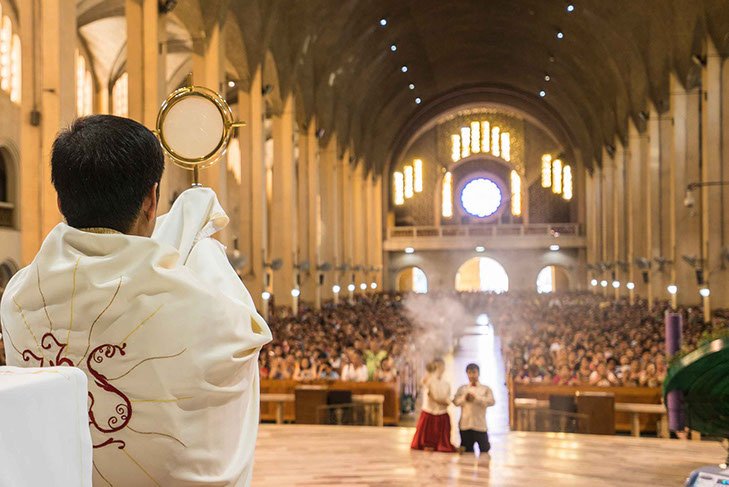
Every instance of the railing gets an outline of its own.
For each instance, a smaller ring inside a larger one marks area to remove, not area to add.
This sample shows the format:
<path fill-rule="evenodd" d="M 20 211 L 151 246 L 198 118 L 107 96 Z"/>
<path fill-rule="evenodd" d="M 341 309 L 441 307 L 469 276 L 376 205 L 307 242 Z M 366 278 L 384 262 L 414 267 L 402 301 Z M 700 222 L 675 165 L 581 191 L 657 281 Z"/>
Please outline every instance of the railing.
<path fill-rule="evenodd" d="M 535 236 L 540 237 L 575 236 L 581 236 L 581 226 L 577 223 L 551 223 L 549 224 L 502 224 L 462 225 L 425 226 L 392 227 L 387 229 L 387 238 L 450 237 L 523 237 Z"/>

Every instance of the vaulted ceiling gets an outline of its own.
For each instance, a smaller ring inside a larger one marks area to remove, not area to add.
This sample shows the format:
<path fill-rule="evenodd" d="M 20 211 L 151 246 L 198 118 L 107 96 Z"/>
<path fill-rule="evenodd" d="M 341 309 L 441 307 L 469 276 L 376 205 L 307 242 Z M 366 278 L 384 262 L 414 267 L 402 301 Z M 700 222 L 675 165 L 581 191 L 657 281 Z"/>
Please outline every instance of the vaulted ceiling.
<path fill-rule="evenodd" d="M 629 119 L 642 129 L 646 121 L 640 112 L 668 110 L 670 74 L 689 89 L 696 83 L 699 71 L 691 55 L 705 56 L 709 38 L 723 57 L 729 54 L 729 0 L 426 0 L 180 0 L 174 13 L 181 19 L 192 18 L 203 31 L 215 22 L 237 21 L 239 32 L 243 79 L 264 64 L 265 83 L 275 78 L 280 98 L 295 93 L 299 123 L 307 123 L 315 116 L 316 123 L 376 171 L 384 170 L 397 150 L 410 121 L 437 110 L 444 99 L 462 94 L 486 100 L 496 93 L 522 101 L 522 108 L 541 118 L 546 112 L 573 148 L 580 151 L 586 164 L 599 161 L 603 146 L 627 137 Z M 235 44 L 227 43 L 228 52 L 237 50 Z"/>

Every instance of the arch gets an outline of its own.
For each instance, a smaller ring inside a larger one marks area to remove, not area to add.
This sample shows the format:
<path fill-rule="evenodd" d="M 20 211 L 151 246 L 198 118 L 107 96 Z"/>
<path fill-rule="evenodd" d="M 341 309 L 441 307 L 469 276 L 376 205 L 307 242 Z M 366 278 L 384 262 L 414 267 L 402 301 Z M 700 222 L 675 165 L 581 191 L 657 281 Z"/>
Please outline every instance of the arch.
<path fill-rule="evenodd" d="M 18 194 L 18 177 L 16 168 L 17 152 L 7 145 L 0 141 L 0 227 L 15 228 L 17 224 L 17 211 L 16 213 Z"/>
<path fill-rule="evenodd" d="M 399 271 L 395 279 L 396 289 L 399 292 L 412 292 L 422 294 L 428 293 L 428 281 L 427 276 L 423 270 L 416 266 L 410 266 L 404 268 Z"/>
<path fill-rule="evenodd" d="M 542 268 L 539 272 L 536 279 L 536 284 L 537 292 L 541 294 L 565 292 L 570 289 L 570 283 L 569 272 L 562 266 L 550 264 Z"/>
<path fill-rule="evenodd" d="M 455 290 L 461 292 L 489 292 L 500 293 L 507 292 L 509 288 L 509 277 L 503 265 L 493 258 L 487 257 L 473 257 L 461 265 L 456 273 L 455 282 Z"/>
<path fill-rule="evenodd" d="M 2 295 L 3 291 L 9 282 L 12 277 L 19 269 L 19 267 L 16 262 L 11 259 L 6 259 L 0 263 L 0 295 Z"/>

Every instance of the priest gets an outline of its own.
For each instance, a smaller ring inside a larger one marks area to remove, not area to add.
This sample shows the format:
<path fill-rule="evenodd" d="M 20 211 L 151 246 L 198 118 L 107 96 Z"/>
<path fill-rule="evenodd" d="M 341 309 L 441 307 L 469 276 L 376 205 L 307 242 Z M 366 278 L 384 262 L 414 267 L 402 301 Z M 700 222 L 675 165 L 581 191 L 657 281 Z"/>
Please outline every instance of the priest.
<path fill-rule="evenodd" d="M 165 163 L 158 139 L 147 128 L 129 119 L 102 115 L 80 118 L 58 135 L 51 154 L 51 175 L 64 221 L 51 230 L 33 261 L 14 276 L 3 294 L 0 313 L 8 366 L 74 366 L 84 370 L 89 380 L 88 413 L 94 448 L 94 486 L 249 486 L 259 417 L 259 382 L 257 360 L 260 348 L 272 338 L 268 326 L 255 309 L 251 297 L 228 262 L 222 245 L 211 237 L 229 222 L 212 189 L 190 188 L 177 199 L 168 214 L 157 218 L 159 186 Z"/>

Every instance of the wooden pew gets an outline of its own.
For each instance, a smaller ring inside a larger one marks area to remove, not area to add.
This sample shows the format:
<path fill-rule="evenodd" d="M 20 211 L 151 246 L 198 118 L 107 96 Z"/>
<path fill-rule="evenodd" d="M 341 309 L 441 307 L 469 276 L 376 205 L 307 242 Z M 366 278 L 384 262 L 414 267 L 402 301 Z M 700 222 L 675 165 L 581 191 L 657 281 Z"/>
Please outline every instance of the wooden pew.
<path fill-rule="evenodd" d="M 660 388 L 638 387 L 608 387 L 586 386 L 559 386 L 548 384 L 526 384 L 512 383 L 510 398 L 512 402 L 519 398 L 528 398 L 542 401 L 549 400 L 550 395 L 573 395 L 577 392 L 608 392 L 615 395 L 615 403 L 661 405 L 662 393 Z M 635 409 L 622 407 L 616 407 L 615 418 L 615 427 L 616 431 L 635 433 L 637 431 L 662 433 L 656 429 L 661 420 L 661 416 L 656 409 L 647 408 L 644 413 L 642 410 L 638 416 L 628 409 Z M 512 424 L 512 428 L 517 425 Z"/>
<path fill-rule="evenodd" d="M 354 395 L 380 395 L 384 397 L 382 408 L 382 418 L 384 425 L 395 425 L 399 424 L 400 408 L 400 399 L 399 394 L 400 388 L 398 383 L 372 382 L 358 382 L 326 381 L 322 380 L 301 382 L 290 380 L 280 380 L 262 379 L 261 384 L 261 394 L 293 394 L 297 385 L 302 384 L 308 384 L 327 385 L 330 390 L 349 390 Z M 268 401 L 261 401 L 261 421 L 276 421 L 278 405 L 274 402 Z M 295 403 L 286 401 L 283 408 L 283 422 L 295 422 Z"/>

